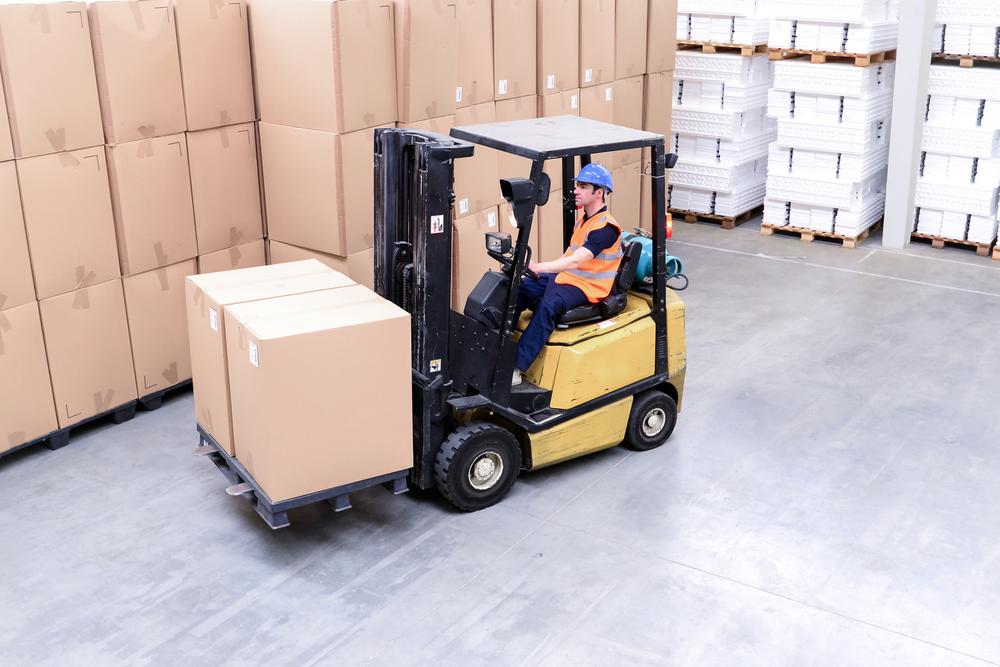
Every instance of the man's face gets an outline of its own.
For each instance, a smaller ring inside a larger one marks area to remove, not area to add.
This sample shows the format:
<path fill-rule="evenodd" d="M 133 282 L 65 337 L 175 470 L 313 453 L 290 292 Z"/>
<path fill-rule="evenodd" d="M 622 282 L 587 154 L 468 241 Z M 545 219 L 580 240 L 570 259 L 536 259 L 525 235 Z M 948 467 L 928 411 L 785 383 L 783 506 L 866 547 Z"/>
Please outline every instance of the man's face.
<path fill-rule="evenodd" d="M 590 184 L 577 182 L 574 189 L 576 208 L 585 208 L 598 201 L 603 201 L 603 191 Z"/>

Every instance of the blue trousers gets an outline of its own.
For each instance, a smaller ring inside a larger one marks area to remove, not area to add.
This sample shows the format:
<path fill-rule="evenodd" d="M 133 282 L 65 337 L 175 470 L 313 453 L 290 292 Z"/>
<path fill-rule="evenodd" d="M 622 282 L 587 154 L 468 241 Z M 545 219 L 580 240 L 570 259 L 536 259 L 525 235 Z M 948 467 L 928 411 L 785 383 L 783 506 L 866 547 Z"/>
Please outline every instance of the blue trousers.
<path fill-rule="evenodd" d="M 522 371 L 526 371 L 538 355 L 556 326 L 557 319 L 567 311 L 575 307 L 586 304 L 588 300 L 583 291 L 572 285 L 558 284 L 555 280 L 557 274 L 540 274 L 538 281 L 525 276 L 519 288 L 517 304 L 517 318 L 525 308 L 533 311 L 531 322 L 520 339 L 517 348 L 516 367 Z"/>

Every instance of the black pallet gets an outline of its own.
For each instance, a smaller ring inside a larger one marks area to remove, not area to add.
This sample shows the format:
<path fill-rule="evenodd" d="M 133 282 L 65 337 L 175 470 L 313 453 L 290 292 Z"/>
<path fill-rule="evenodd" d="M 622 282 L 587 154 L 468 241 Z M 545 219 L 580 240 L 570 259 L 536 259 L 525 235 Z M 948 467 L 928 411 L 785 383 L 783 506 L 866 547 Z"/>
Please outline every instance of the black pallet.
<path fill-rule="evenodd" d="M 197 428 L 201 443 L 195 451 L 196 455 L 209 457 L 231 484 L 226 490 L 231 496 L 241 496 L 253 504 L 255 510 L 273 530 L 290 526 L 287 514 L 289 510 L 320 502 L 327 502 L 337 513 L 351 508 L 349 493 L 381 484 L 395 495 L 405 493 L 408 489 L 406 480 L 409 473 L 407 469 L 336 487 L 276 503 L 272 501 L 238 460 L 231 457 L 199 424 Z"/>
<path fill-rule="evenodd" d="M 52 432 L 34 440 L 25 443 L 4 452 L 0 453 L 1 458 L 30 447 L 44 444 L 48 449 L 53 450 L 61 449 L 69 444 L 71 433 L 79 428 L 107 418 L 114 424 L 120 424 L 135 418 L 137 401 L 134 400 L 107 411 L 100 413 L 69 426 Z"/>
<path fill-rule="evenodd" d="M 166 388 L 149 394 L 138 399 L 139 406 L 145 411 L 153 411 L 158 409 L 162 406 L 162 402 L 165 395 L 175 391 L 190 388 L 193 380 L 189 379 Z"/>

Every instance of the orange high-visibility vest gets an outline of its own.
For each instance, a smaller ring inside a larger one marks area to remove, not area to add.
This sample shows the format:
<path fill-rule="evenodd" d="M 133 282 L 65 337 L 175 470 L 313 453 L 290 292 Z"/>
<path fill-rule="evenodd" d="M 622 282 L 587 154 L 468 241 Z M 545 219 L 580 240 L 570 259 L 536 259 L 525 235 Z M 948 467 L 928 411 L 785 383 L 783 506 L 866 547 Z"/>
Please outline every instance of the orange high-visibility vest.
<path fill-rule="evenodd" d="M 569 246 L 563 257 L 570 256 L 578 249 L 584 245 L 590 232 L 600 229 L 607 225 L 611 225 L 617 229 L 619 236 L 613 246 L 607 248 L 591 259 L 581 264 L 578 268 L 561 272 L 556 277 L 556 283 L 576 286 L 583 292 L 591 303 L 598 303 L 610 294 L 623 256 L 621 237 L 621 228 L 611 215 L 605 210 L 589 219 L 577 222 Z"/>

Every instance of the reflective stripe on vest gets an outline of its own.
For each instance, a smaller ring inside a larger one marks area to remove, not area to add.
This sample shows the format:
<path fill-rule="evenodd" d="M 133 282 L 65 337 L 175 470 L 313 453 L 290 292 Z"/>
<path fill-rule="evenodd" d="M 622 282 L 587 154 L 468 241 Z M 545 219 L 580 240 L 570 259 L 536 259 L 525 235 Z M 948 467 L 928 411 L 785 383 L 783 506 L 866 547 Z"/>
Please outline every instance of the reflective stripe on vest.
<path fill-rule="evenodd" d="M 621 239 L 621 228 L 611 215 L 605 210 L 590 218 L 579 223 L 575 226 L 569 247 L 563 256 L 570 256 L 584 245 L 589 234 L 610 224 L 618 230 L 619 236 L 612 246 L 603 250 L 591 259 L 582 263 L 578 268 L 561 272 L 556 278 L 556 283 L 576 286 L 585 294 L 589 302 L 596 303 L 605 298 L 612 290 L 621 260 L 624 254 Z"/>

